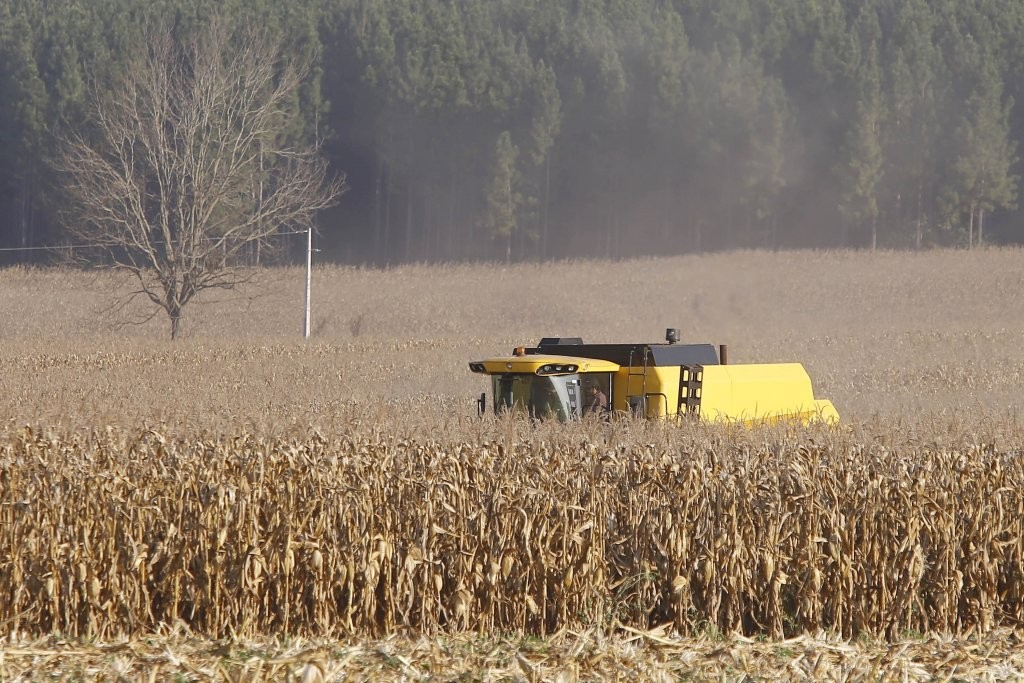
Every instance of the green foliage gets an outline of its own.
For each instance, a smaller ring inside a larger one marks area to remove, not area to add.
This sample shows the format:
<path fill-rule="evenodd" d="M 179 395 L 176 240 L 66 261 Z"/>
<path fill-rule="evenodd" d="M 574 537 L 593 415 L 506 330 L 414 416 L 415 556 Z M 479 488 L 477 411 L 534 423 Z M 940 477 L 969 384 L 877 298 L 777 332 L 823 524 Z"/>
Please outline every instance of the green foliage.
<path fill-rule="evenodd" d="M 978 80 L 978 86 L 965 103 L 965 117 L 955 132 L 956 157 L 953 166 L 953 176 L 956 182 L 952 190 L 966 202 L 963 208 L 989 210 L 1013 207 L 1017 195 L 1018 177 L 1011 172 L 1016 162 L 1016 143 L 1009 136 L 1009 116 L 1013 103 L 1011 98 L 1003 102 L 1001 84 L 990 69 Z"/>
<path fill-rule="evenodd" d="M 90 88 L 114 93 L 146 21 L 172 20 L 179 35 L 187 35 L 216 12 L 239 25 L 253 23 L 316 65 L 287 108 L 295 114 L 281 138 L 300 142 L 326 137 L 333 166 L 346 172 L 353 187 L 338 213 L 322 217 L 327 249 L 351 259 L 381 261 L 494 257 L 494 234 L 503 237 L 502 258 L 637 254 L 739 246 L 913 244 L 958 239 L 960 224 L 987 214 L 1003 239 L 1019 241 L 1017 144 L 1024 133 L 1024 110 L 1013 105 L 1024 97 L 1024 4 L 997 0 L 963 3 L 952 0 L 586 0 L 299 0 L 295 2 L 186 0 L 51 0 L 46 9 L 28 0 L 2 0 L 0 15 L 0 245 L 18 242 L 32 224 L 36 241 L 58 240 L 64 231 L 53 208 L 60 191 L 48 166 L 55 138 L 69 129 L 80 129 Z M 504 133 L 518 154 L 509 169 L 520 197 L 513 219 L 498 219 L 493 198 L 495 143 Z"/>
<path fill-rule="evenodd" d="M 482 223 L 483 231 L 492 238 L 504 240 L 506 261 L 511 260 L 511 240 L 518 227 L 518 211 L 522 202 L 522 197 L 517 188 L 518 182 L 516 165 L 519 154 L 518 148 L 512 143 L 511 136 L 508 131 L 502 131 L 497 140 L 494 153 L 493 169 L 486 193 L 486 211 Z"/>
<path fill-rule="evenodd" d="M 877 54 L 875 45 L 869 45 L 864 60 L 856 75 L 861 91 L 856 99 L 853 124 L 848 134 L 845 155 L 840 172 L 842 177 L 840 211 L 844 218 L 854 225 L 870 225 L 872 230 L 871 237 L 871 247 L 876 245 L 875 228 L 879 212 L 878 192 L 883 173 L 883 156 L 880 140 L 881 123 L 883 112 Z"/>

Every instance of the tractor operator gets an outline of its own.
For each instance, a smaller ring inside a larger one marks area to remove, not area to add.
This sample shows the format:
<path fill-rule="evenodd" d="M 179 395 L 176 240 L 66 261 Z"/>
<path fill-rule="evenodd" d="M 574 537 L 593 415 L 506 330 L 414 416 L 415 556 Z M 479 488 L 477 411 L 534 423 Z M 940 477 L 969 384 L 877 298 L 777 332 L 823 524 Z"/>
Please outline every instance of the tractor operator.
<path fill-rule="evenodd" d="M 597 382 L 591 381 L 588 385 L 588 398 L 583 413 L 584 415 L 591 414 L 606 415 L 608 410 L 608 399 L 605 393 L 601 389 Z"/>

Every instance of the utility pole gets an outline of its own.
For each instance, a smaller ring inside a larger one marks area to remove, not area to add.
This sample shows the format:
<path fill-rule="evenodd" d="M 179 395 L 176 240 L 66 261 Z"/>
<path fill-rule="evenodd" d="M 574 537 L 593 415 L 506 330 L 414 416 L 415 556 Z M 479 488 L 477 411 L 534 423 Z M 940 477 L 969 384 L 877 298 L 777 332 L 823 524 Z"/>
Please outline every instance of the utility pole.
<path fill-rule="evenodd" d="M 311 316 L 311 272 L 312 250 L 312 228 L 310 227 L 307 231 L 306 277 L 305 304 L 304 338 L 308 340 L 310 336 Z"/>

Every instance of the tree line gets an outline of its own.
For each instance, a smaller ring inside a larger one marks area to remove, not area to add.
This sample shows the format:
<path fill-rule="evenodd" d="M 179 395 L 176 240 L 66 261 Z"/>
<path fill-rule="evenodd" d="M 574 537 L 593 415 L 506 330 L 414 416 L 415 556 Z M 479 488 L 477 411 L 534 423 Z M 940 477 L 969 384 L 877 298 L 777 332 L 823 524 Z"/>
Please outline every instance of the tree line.
<path fill-rule="evenodd" d="M 182 42 L 216 16 L 232 25 L 256 24 L 295 55 L 313 62 L 291 103 L 289 138 L 320 142 L 330 167 L 346 176 L 349 190 L 335 207 L 319 213 L 322 256 L 344 262 L 381 264 L 415 260 L 526 259 L 629 256 L 717 249 L 850 246 L 907 248 L 1022 241 L 1024 233 L 1018 202 L 1018 143 L 1024 131 L 1020 101 L 1024 84 L 1024 4 L 1015 0 L 519 0 L 149 0 L 0 0 L 0 248 L 54 245 L 69 241 L 68 195 L 58 161 L 62 139 L 89 134 L 91 100 L 117 97 L 152 23 L 162 23 Z M 0 252 L 0 262 L 27 259 L 30 252 Z"/>

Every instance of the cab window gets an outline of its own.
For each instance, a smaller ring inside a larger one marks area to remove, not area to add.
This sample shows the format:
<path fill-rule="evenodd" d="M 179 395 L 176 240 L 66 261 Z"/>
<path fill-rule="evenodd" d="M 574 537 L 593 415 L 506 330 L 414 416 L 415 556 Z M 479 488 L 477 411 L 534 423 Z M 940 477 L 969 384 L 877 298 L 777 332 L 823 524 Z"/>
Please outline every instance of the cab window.
<path fill-rule="evenodd" d="M 541 376 L 526 374 L 507 373 L 493 376 L 494 409 L 496 413 L 518 410 L 524 411 L 532 417 L 538 419 L 548 419 L 553 418 L 563 422 L 579 418 L 582 409 L 579 375 Z"/>

